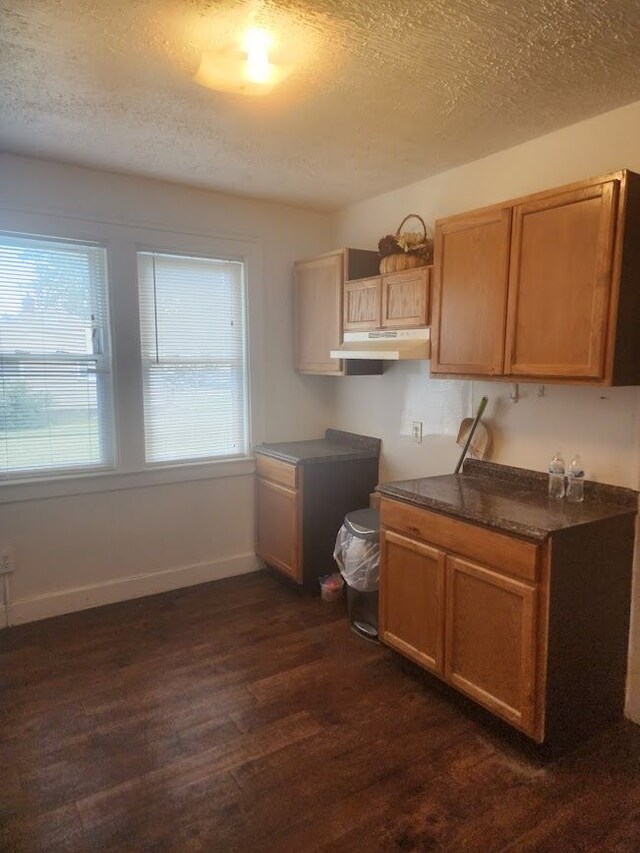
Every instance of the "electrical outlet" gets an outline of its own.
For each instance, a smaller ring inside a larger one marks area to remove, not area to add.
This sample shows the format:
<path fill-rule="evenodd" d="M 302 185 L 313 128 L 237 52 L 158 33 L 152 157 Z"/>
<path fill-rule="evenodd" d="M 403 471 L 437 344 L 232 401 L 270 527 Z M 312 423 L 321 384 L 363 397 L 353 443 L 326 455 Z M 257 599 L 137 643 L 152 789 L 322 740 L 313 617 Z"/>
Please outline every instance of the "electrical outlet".
<path fill-rule="evenodd" d="M 412 424 L 412 438 L 414 442 L 418 443 L 422 443 L 423 429 L 423 423 L 420 421 L 414 421 Z"/>
<path fill-rule="evenodd" d="M 13 555 L 12 551 L 7 548 L 3 548 L 0 552 L 0 575 L 12 573 L 15 569 Z"/>

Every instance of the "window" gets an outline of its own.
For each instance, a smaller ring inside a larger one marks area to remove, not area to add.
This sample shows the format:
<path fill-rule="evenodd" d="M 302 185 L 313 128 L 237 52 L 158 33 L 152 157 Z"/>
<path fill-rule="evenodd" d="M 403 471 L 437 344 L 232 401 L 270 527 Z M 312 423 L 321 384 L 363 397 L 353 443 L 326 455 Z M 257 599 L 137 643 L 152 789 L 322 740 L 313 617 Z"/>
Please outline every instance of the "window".
<path fill-rule="evenodd" d="M 0 479 L 47 475 L 109 466 L 113 463 L 112 418 L 107 297 L 106 252 L 101 245 L 0 234 Z"/>
<path fill-rule="evenodd" d="M 146 460 L 153 463 L 242 456 L 247 454 L 248 436 L 244 267 L 242 262 L 144 251 L 138 253 L 138 265 L 144 405 Z"/>

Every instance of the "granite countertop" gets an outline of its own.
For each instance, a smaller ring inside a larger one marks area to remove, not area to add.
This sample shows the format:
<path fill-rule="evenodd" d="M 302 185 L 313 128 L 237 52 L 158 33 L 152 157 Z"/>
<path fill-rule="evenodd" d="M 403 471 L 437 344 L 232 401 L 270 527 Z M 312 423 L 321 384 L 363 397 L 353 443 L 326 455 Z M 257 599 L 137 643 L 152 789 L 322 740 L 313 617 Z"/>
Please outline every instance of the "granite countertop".
<path fill-rule="evenodd" d="M 635 514 L 638 509 L 638 494 L 635 490 L 585 481 L 585 501 L 577 504 L 551 498 L 547 494 L 547 474 L 468 459 L 460 475 L 447 475 L 381 484 L 377 490 L 382 496 L 400 500 L 413 505 L 533 540 L 544 541 L 553 532 L 616 516 Z"/>
<path fill-rule="evenodd" d="M 268 456 L 294 464 L 305 464 L 323 463 L 337 461 L 378 458 L 380 454 L 381 439 L 331 429 L 327 429 L 324 438 L 296 442 L 266 443 L 258 446 L 254 449 L 254 453 Z"/>

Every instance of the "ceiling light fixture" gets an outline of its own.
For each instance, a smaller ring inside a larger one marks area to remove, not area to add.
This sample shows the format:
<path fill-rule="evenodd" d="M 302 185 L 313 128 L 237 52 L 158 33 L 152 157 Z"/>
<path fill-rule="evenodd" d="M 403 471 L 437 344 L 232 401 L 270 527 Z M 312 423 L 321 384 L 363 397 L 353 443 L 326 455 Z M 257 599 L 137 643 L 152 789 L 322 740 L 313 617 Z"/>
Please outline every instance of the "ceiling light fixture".
<path fill-rule="evenodd" d="M 202 53 L 200 65 L 194 79 L 201 85 L 220 91 L 246 95 L 260 95 L 267 94 L 293 71 L 293 65 L 274 64 L 270 61 L 269 52 L 273 45 L 273 39 L 266 30 L 253 27 L 245 32 L 239 45 Z"/>
<path fill-rule="evenodd" d="M 268 52 L 271 42 L 269 34 L 264 30 L 252 28 L 245 35 L 243 45 L 247 55 L 246 62 L 246 74 L 249 80 L 254 82 L 263 84 L 269 82 L 271 71 Z"/>

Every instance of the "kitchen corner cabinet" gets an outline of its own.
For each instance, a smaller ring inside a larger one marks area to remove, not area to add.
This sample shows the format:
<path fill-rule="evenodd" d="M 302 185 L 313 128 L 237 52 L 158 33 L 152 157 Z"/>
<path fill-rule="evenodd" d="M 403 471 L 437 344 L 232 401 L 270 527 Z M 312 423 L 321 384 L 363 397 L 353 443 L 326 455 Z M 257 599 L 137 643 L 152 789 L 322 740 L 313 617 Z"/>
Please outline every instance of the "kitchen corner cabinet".
<path fill-rule="evenodd" d="M 615 385 L 640 385 L 640 339 L 636 333 L 640 319 L 640 176 L 627 170 L 523 198 L 482 210 L 437 221 L 434 272 L 434 300 L 431 373 L 437 374 Z"/>
<path fill-rule="evenodd" d="M 368 506 L 370 493 L 375 489 L 378 477 L 378 458 L 336 460 L 310 464 L 288 462 L 256 452 L 256 506 L 255 549 L 258 556 L 269 566 L 277 570 L 296 584 L 314 592 L 319 592 L 318 577 L 336 571 L 333 553 L 337 534 L 347 512 Z"/>
<path fill-rule="evenodd" d="M 343 289 L 347 278 L 363 278 L 374 275 L 378 270 L 379 258 L 377 252 L 351 249 L 343 249 L 309 260 L 297 261 L 294 266 L 294 366 L 298 372 L 320 375 L 377 374 L 382 373 L 382 364 L 377 361 L 353 361 L 329 358 L 330 350 L 339 348 L 342 342 Z"/>
<path fill-rule="evenodd" d="M 634 519 L 632 510 L 629 514 L 558 531 L 545 541 L 531 541 L 387 498 L 381 497 L 381 559 L 379 635 L 385 643 L 538 742 L 562 744 L 622 714 L 626 666 Z"/>
<path fill-rule="evenodd" d="M 431 267 L 421 267 L 359 280 L 346 280 L 344 287 L 343 327 L 344 331 L 359 331 L 385 329 L 404 329 L 426 327 L 429 321 Z"/>

